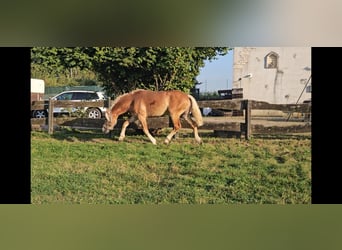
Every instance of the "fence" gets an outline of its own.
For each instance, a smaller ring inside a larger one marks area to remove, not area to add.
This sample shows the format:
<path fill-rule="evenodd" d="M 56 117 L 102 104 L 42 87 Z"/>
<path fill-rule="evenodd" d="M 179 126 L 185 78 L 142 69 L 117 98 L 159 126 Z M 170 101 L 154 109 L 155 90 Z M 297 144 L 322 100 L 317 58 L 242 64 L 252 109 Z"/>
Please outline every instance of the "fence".
<path fill-rule="evenodd" d="M 311 122 L 299 122 L 298 124 L 287 123 L 286 118 L 282 123 L 268 125 L 262 124 L 252 123 L 252 110 L 278 110 L 286 113 L 290 115 L 294 113 L 299 113 L 303 114 L 303 119 L 310 121 L 311 113 L 311 104 L 271 104 L 264 102 L 249 100 L 237 100 L 212 100 L 198 101 L 199 108 L 204 108 L 209 107 L 213 109 L 232 110 L 241 110 L 243 114 L 242 120 L 232 121 L 228 119 L 222 119 L 218 122 L 206 122 L 199 129 L 231 132 L 243 135 L 248 140 L 252 134 L 275 134 L 311 132 Z M 39 126 L 43 126 L 47 124 L 49 133 L 52 134 L 55 126 L 72 126 L 94 128 L 101 128 L 105 119 L 95 119 L 71 117 L 65 118 L 54 118 L 53 113 L 53 107 L 110 107 L 112 100 L 90 101 L 84 101 L 75 103 L 74 101 L 60 101 L 51 99 L 48 101 L 36 101 L 32 103 L 31 110 L 36 110 L 49 109 L 48 118 L 44 119 L 31 119 L 31 124 L 32 128 Z M 156 129 L 173 126 L 168 116 L 150 118 L 147 121 L 150 129 Z M 140 122 L 129 125 L 130 128 L 139 129 L 141 128 Z M 119 118 L 116 128 L 120 128 L 124 120 Z M 190 128 L 188 124 L 182 121 L 182 128 Z"/>

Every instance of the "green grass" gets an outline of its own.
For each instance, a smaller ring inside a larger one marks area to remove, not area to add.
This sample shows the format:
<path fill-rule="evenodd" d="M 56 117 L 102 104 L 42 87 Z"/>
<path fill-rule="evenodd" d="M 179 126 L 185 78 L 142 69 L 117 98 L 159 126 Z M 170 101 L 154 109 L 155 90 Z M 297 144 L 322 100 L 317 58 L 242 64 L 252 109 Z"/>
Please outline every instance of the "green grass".
<path fill-rule="evenodd" d="M 156 137 L 159 145 L 152 145 L 146 136 L 128 134 L 124 142 L 117 141 L 117 135 L 111 138 L 99 132 L 89 131 L 62 130 L 49 135 L 45 132 L 31 132 L 31 185 L 32 189 L 31 200 L 33 204 L 59 203 L 66 204 L 217 204 L 311 204 L 311 136 L 297 136 L 260 138 L 254 137 L 250 140 L 212 137 L 202 133 L 203 145 L 196 144 L 192 136 L 185 132 L 182 133 L 168 145 L 163 144 L 166 132 Z"/>

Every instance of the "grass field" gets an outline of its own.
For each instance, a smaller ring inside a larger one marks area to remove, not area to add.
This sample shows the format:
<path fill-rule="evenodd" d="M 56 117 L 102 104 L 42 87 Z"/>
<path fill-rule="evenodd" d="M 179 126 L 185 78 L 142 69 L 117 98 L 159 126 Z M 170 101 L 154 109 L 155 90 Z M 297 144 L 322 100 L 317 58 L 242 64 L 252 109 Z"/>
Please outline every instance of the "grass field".
<path fill-rule="evenodd" d="M 200 131 L 204 143 L 200 145 L 196 144 L 190 133 L 183 132 L 167 146 L 163 144 L 166 131 L 156 137 L 159 145 L 152 145 L 146 136 L 128 134 L 124 142 L 117 141 L 117 136 L 108 137 L 97 131 L 82 131 L 65 129 L 50 135 L 45 132 L 31 132 L 31 203 L 36 204 L 178 204 L 311 204 L 311 135 L 261 137 L 255 136 L 250 141 L 234 138 L 219 138 Z"/>

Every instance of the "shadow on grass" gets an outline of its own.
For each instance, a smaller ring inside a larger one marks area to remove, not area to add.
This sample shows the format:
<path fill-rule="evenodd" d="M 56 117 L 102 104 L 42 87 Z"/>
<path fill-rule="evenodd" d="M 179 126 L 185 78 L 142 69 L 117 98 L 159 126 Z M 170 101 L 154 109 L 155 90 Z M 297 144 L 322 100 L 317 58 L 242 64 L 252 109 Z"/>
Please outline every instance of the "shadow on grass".
<path fill-rule="evenodd" d="M 46 131 L 44 132 L 34 132 L 35 136 L 40 137 L 47 137 L 52 138 L 57 140 L 76 141 L 81 141 L 85 142 L 90 141 L 94 141 L 95 139 L 112 140 L 117 141 L 119 137 L 120 133 L 120 129 L 115 129 L 110 132 L 111 133 L 105 134 L 99 129 L 87 129 L 87 130 L 68 127 L 64 127 L 57 130 L 51 135 L 49 135 Z M 132 136 L 139 136 L 144 135 L 143 131 L 138 129 L 137 130 L 131 129 L 127 129 L 126 131 L 126 135 L 127 137 Z M 150 132 L 153 133 L 153 131 Z"/>
<path fill-rule="evenodd" d="M 109 134 L 105 134 L 99 129 L 87 130 L 68 127 L 64 127 L 66 128 L 61 128 L 50 135 L 46 132 L 34 132 L 36 137 L 49 137 L 57 140 L 78 141 L 93 141 L 97 139 L 110 140 L 118 141 L 120 130 L 118 129 L 113 129 Z M 287 139 L 311 139 L 311 133 L 305 133 L 301 134 L 253 134 L 250 139 L 267 139 L 271 140 L 275 139 L 277 140 L 282 139 L 286 140 Z M 200 137 L 205 138 L 223 138 L 229 139 L 233 138 L 238 139 L 245 140 L 244 135 L 239 132 L 229 131 L 203 131 L 199 130 Z M 154 130 L 150 130 L 150 132 L 156 139 L 161 138 L 165 138 L 171 130 L 171 128 L 166 128 L 164 129 Z M 139 140 L 142 136 L 147 137 L 141 129 L 126 129 L 126 139 L 129 139 L 129 137 L 134 137 L 139 136 Z M 193 133 L 191 129 L 181 129 L 175 138 L 192 138 L 194 137 Z"/>
<path fill-rule="evenodd" d="M 283 139 L 295 139 L 299 140 L 304 139 L 311 139 L 311 133 L 302 133 L 300 134 L 265 134 L 255 134 L 251 137 L 258 139 L 278 139 L 276 140 Z"/>

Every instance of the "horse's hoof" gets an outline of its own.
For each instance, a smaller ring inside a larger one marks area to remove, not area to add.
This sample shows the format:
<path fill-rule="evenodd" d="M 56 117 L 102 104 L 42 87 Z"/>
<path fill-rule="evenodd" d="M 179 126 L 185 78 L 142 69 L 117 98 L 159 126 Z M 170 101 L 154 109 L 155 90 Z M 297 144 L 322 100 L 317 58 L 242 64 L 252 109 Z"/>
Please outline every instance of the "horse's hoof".
<path fill-rule="evenodd" d="M 199 144 L 203 144 L 203 143 L 202 139 L 200 139 L 195 141 Z"/>

